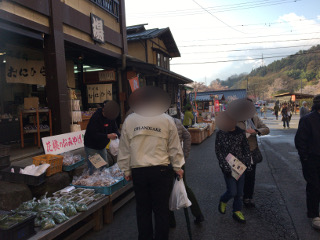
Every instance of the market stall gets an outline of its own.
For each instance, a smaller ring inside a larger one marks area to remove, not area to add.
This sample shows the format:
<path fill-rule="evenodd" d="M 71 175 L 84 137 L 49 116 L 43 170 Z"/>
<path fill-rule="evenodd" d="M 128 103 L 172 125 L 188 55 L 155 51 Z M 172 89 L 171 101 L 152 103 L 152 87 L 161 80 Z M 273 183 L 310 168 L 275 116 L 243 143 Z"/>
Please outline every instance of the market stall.
<path fill-rule="evenodd" d="M 199 144 L 203 142 L 204 140 L 212 135 L 215 129 L 214 119 L 211 122 L 205 123 L 194 124 L 192 127 L 188 128 L 188 130 L 191 136 L 191 143 L 194 144 Z"/>
<path fill-rule="evenodd" d="M 8 212 L 0 211 L 0 239 L 15 239 L 8 237 L 17 232 L 22 232 L 29 237 L 33 235 L 32 239 L 53 239 L 58 236 L 63 236 L 63 239 L 75 239 L 91 229 L 97 231 L 102 229 L 104 223 L 111 223 L 113 219 L 113 213 L 127 202 L 134 197 L 133 186 L 124 179 L 124 175 L 116 164 L 102 168 L 89 175 L 84 167 L 85 160 L 83 156 L 83 140 L 85 131 L 82 131 L 42 138 L 42 141 L 46 154 L 33 157 L 33 164 L 24 168 L 10 166 L 6 169 L 0 170 L 0 185 L 6 183 L 11 186 L 5 189 L 10 193 L 10 189 L 21 185 L 25 186 L 25 190 L 21 190 L 21 194 L 30 197 L 23 198 L 22 202 L 17 201 L 10 208 L 3 207 L 0 202 L 0 210 L 5 210 Z M 0 192 L 1 196 L 5 195 L 3 188 Z M 71 229 L 76 225 L 76 230 Z M 6 199 L 2 199 L 5 204 Z M 79 155 L 79 150 L 82 151 Z M 72 180 L 70 183 L 70 176 Z M 47 185 L 54 185 L 53 187 Z"/>

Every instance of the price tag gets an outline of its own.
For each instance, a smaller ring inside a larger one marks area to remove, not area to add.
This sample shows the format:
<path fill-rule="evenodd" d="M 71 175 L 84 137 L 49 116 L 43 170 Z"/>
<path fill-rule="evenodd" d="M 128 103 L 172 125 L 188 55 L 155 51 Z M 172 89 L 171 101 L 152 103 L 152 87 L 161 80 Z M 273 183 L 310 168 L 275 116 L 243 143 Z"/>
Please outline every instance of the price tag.
<path fill-rule="evenodd" d="M 94 155 L 89 157 L 89 161 L 93 164 L 96 169 L 97 169 L 101 167 L 107 165 L 106 161 L 97 153 L 95 154 Z"/>

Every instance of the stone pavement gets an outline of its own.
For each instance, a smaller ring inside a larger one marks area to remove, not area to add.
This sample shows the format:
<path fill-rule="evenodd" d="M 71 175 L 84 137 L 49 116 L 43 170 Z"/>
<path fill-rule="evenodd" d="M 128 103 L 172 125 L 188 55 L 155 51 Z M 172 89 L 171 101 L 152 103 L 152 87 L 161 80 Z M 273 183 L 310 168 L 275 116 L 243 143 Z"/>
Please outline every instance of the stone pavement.
<path fill-rule="evenodd" d="M 257 166 L 256 195 L 255 193 L 256 209 L 243 209 L 247 224 L 240 224 L 234 221 L 231 216 L 231 201 L 228 205 L 227 214 L 221 215 L 217 210 L 220 195 L 225 191 L 225 183 L 215 155 L 214 146 L 215 134 L 199 145 L 193 145 L 190 156 L 186 164 L 186 176 L 188 185 L 192 188 L 199 202 L 205 217 L 205 222 L 199 227 L 191 223 L 192 231 L 194 240 L 223 240 L 227 239 L 238 240 L 273 240 L 290 239 L 313 240 L 320 238 L 320 234 L 311 228 L 310 221 L 306 218 L 305 195 L 305 183 L 302 176 L 300 163 L 293 143 L 293 139 L 298 121 L 298 116 L 294 116 L 291 122 L 292 129 L 282 129 L 281 120 L 275 121 L 275 117 L 270 114 L 265 121 L 271 129 L 270 135 L 259 138 L 260 146 L 265 160 Z M 131 240 L 138 239 L 135 214 L 135 199 L 116 212 L 113 224 L 106 225 L 101 232 L 90 232 L 83 236 L 82 240 L 100 239 L 117 240 Z M 188 240 L 188 236 L 183 210 L 176 212 L 177 227 L 170 230 L 170 240 Z"/>

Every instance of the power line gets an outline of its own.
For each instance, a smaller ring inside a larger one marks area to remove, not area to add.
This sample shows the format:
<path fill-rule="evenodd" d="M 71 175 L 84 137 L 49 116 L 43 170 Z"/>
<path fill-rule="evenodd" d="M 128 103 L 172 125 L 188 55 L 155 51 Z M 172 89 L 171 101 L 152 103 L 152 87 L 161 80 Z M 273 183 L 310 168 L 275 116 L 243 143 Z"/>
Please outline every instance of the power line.
<path fill-rule="evenodd" d="M 209 11 L 207 10 L 195 0 L 192 1 L 195 3 L 201 8 L 212 16 L 225 25 L 234 30 L 241 33 L 246 34 L 244 33 L 243 32 L 236 29 L 231 26 L 225 22 L 223 21 L 219 18 L 214 15 Z"/>
<path fill-rule="evenodd" d="M 320 32 L 311 32 L 309 33 L 288 34 L 281 34 L 265 35 L 257 36 L 247 37 L 243 37 L 239 39 L 247 39 L 260 38 L 264 37 L 265 38 L 277 36 L 294 36 L 299 35 L 299 36 L 303 35 L 316 34 L 320 34 Z M 207 39 L 189 40 L 183 40 L 180 42 L 195 42 L 212 41 L 226 40 L 230 39 L 234 40 L 234 36 L 233 38 L 225 38 Z"/>
<path fill-rule="evenodd" d="M 261 57 L 259 58 L 241 59 L 224 60 L 211 62 L 203 62 L 185 63 L 173 63 L 170 65 L 190 65 L 207 64 L 221 63 L 230 62 L 243 61 L 260 60 L 261 58 Z M 315 53 L 320 53 L 320 51 L 316 51 L 312 52 L 304 53 L 299 53 L 292 55 L 284 55 L 264 57 L 264 59 L 277 58 L 282 58 L 290 56 L 293 57 Z"/>
<path fill-rule="evenodd" d="M 295 46 L 288 46 L 282 47 L 266 48 L 257 48 L 245 49 L 241 49 L 227 50 L 221 51 L 207 52 L 209 51 L 203 52 L 191 52 L 183 53 L 183 52 L 180 54 L 202 54 L 211 53 L 209 54 L 213 53 L 228 52 L 232 52 L 249 51 L 261 50 L 278 49 L 288 48 L 303 47 L 310 47 L 314 45 L 297 45 Z"/>
<path fill-rule="evenodd" d="M 256 2 L 258 1 L 244 3 L 236 4 L 223 5 L 204 8 L 206 7 L 200 7 L 204 10 L 211 13 L 216 13 L 223 12 L 240 10 L 244 10 L 254 8 L 271 6 L 283 4 L 288 3 L 294 3 L 302 0 L 276 0 L 274 1 L 264 1 Z M 172 15 L 172 17 L 186 16 L 191 15 L 195 15 L 202 14 L 202 11 L 200 11 L 196 9 L 184 9 L 182 10 L 169 11 L 161 12 L 155 12 L 147 14 L 145 12 L 137 13 L 129 15 L 129 16 L 138 17 L 144 17 L 148 16 L 157 17 L 163 17 Z"/>
<path fill-rule="evenodd" d="M 211 45 L 212 44 L 202 45 L 191 45 L 179 46 L 179 48 L 184 47 L 202 47 L 219 46 L 236 45 L 256 44 L 259 43 L 272 43 L 287 42 L 291 42 L 313 40 L 319 40 L 320 38 L 310 38 L 308 39 L 301 39 L 287 40 L 275 41 L 277 40 L 270 41 L 254 42 L 236 43 L 217 44 Z"/>

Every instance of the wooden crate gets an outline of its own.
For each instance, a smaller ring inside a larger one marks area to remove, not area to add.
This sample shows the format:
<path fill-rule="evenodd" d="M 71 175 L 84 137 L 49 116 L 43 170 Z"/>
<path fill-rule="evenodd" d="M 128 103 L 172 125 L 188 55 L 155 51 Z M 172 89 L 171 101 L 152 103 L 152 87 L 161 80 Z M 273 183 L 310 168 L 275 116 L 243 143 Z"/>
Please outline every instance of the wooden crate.
<path fill-rule="evenodd" d="M 189 128 L 188 130 L 191 136 L 191 143 L 194 144 L 199 144 L 203 142 L 205 138 L 205 130 L 203 129 Z"/>

